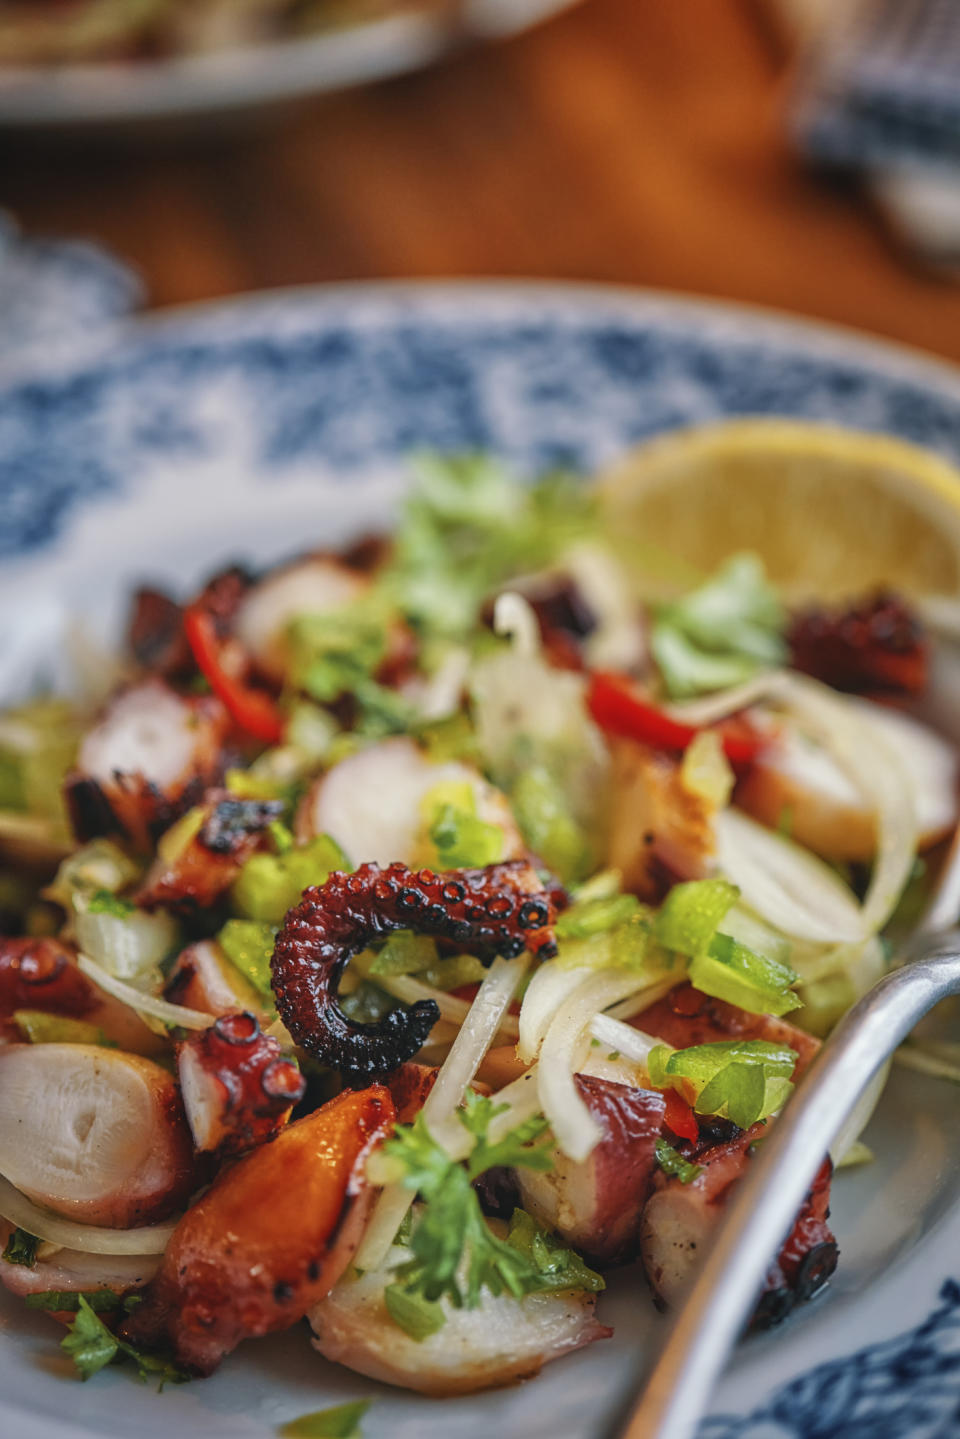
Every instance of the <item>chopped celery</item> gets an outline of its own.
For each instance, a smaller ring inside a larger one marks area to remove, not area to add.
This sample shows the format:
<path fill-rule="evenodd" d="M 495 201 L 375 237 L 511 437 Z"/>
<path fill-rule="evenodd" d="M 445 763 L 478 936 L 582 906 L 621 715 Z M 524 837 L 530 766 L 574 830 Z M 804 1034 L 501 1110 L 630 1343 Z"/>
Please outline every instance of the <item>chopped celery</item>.
<path fill-rule="evenodd" d="M 424 749 L 429 760 L 433 763 L 445 763 L 453 760 L 474 761 L 477 757 L 477 745 L 475 733 L 469 717 L 463 710 L 441 719 L 424 721 L 412 726 L 412 736 Z"/>
<path fill-rule="evenodd" d="M 707 954 L 699 954 L 692 961 L 689 973 L 690 981 L 697 989 L 754 1013 L 766 1013 L 781 1016 L 799 1007 L 802 1002 L 790 988 L 799 977 L 789 965 L 757 954 L 729 936 L 718 933 L 712 940 Z"/>
<path fill-rule="evenodd" d="M 708 879 L 677 884 L 670 890 L 656 918 L 655 931 L 658 941 L 666 948 L 677 951 L 691 958 L 706 953 L 720 923 L 739 895 L 738 889 L 724 879 Z"/>
<path fill-rule="evenodd" d="M 666 1045 L 656 1045 L 647 1060 L 651 1082 L 658 1088 L 674 1087 L 688 1099 L 691 1089 L 696 1096 L 694 1107 L 697 1113 L 723 1116 L 744 1129 L 780 1109 L 792 1090 L 791 1076 L 796 1062 L 796 1054 L 790 1047 L 757 1040 L 749 1041 L 736 1040 L 711 1043 L 675 1051 Z"/>
<path fill-rule="evenodd" d="M 434 988 L 446 991 L 455 990 L 467 985 L 479 983 L 483 979 L 485 971 L 481 961 L 469 954 L 461 954 L 438 960 L 417 975 L 418 979 Z"/>
<path fill-rule="evenodd" d="M 382 975 L 401 975 L 417 973 L 437 964 L 438 958 L 436 942 L 428 936 L 416 934 L 408 930 L 400 930 L 392 934 L 374 959 L 368 971 L 371 976 Z"/>
<path fill-rule="evenodd" d="M 477 813 L 475 792 L 469 782 L 436 784 L 427 794 L 420 805 L 427 822 L 430 841 L 434 847 L 437 868 L 443 870 L 467 867 L 481 867 L 498 862 L 504 855 L 504 834 L 500 826 L 483 821 Z"/>
<path fill-rule="evenodd" d="M 234 768 L 227 771 L 225 778 L 226 788 L 237 798 L 259 800 L 272 800 L 279 799 L 288 804 L 292 787 L 290 782 L 266 775 L 259 775 L 249 770 L 238 769 Z"/>
<path fill-rule="evenodd" d="M 276 938 L 276 930 L 272 925 L 258 921 L 233 918 L 227 921 L 218 934 L 217 939 L 227 958 L 244 977 L 262 994 L 272 1000 L 270 965 Z"/>
<path fill-rule="evenodd" d="M 60 822 L 64 820 L 62 800 L 62 780 L 74 761 L 81 731 L 80 718 L 69 703 L 54 699 L 42 699 L 6 712 L 0 718 L 0 808 L 8 808 Z"/>
<path fill-rule="evenodd" d="M 565 883 L 575 882 L 588 874 L 593 863 L 592 848 L 588 834 L 572 815 L 562 787 L 553 778 L 545 766 L 535 764 L 521 771 L 511 789 L 511 806 L 524 839 L 531 849 Z"/>
<path fill-rule="evenodd" d="M 98 1045 L 104 1047 L 116 1047 L 113 1041 L 108 1041 L 98 1026 L 70 1017 L 27 1009 L 14 1010 L 12 1018 L 25 1040 L 31 1043 L 64 1043 Z"/>
<path fill-rule="evenodd" d="M 286 729 L 286 741 L 310 760 L 319 762 L 324 760 L 331 744 L 338 731 L 338 727 L 332 716 L 325 710 L 309 701 L 302 700 L 294 703 L 290 711 Z"/>
<path fill-rule="evenodd" d="M 601 969 L 610 968 L 633 969 L 654 972 L 668 970 L 672 961 L 656 941 L 649 912 L 640 909 L 626 920 L 611 928 L 588 936 L 560 938 L 558 957 L 552 962 L 560 968 L 587 967 Z M 683 977 L 679 971 L 675 977 L 678 984 Z"/>
<path fill-rule="evenodd" d="M 577 901 L 559 917 L 554 928 L 558 938 L 587 938 L 613 929 L 640 912 L 640 901 L 633 894 L 617 894 L 609 896 Z"/>
<path fill-rule="evenodd" d="M 168 867 L 175 865 L 201 830 L 207 817 L 207 810 L 205 806 L 199 805 L 190 809 L 162 834 L 157 844 L 157 856 Z"/>
<path fill-rule="evenodd" d="M 334 870 L 348 870 L 350 866 L 341 849 L 329 836 L 321 835 L 283 854 L 255 854 L 245 863 L 233 885 L 231 893 L 234 906 L 241 916 L 268 924 L 281 925 L 287 911 L 296 904 L 307 887 L 322 884 Z"/>

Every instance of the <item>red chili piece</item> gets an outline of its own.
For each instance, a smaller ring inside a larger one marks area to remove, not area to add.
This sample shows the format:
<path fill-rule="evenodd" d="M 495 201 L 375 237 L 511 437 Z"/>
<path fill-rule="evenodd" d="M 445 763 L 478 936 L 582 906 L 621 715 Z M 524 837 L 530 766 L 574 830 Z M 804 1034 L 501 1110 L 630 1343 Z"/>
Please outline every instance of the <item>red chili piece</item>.
<path fill-rule="evenodd" d="M 488 964 L 497 955 L 512 958 L 527 948 L 547 959 L 557 953 L 552 928 L 557 913 L 554 899 L 527 861 L 517 860 L 482 868 L 450 871 L 437 875 L 428 870 L 412 871 L 400 863 L 383 870 L 376 864 L 365 864 L 352 874 L 333 873 L 324 885 L 305 889 L 301 903 L 289 913 L 276 942 L 271 969 L 278 1010 L 295 1041 L 357 1088 L 391 1072 L 419 1051 L 440 1014 L 432 999 L 396 1008 L 377 1024 L 359 1024 L 348 1019 L 337 1005 L 337 984 L 351 956 L 392 931 L 405 929 L 453 941 Z"/>
<path fill-rule="evenodd" d="M 268 694 L 227 673 L 222 664 L 223 647 L 215 615 L 198 601 L 187 607 L 184 617 L 184 628 L 189 645 L 200 670 L 237 725 L 250 734 L 268 744 L 279 743 L 283 735 L 283 717 L 273 698 Z"/>
<path fill-rule="evenodd" d="M 680 722 L 652 704 L 637 684 L 625 675 L 597 671 L 591 677 L 587 701 L 592 718 L 604 731 L 638 741 L 656 748 L 679 752 L 687 748 L 701 728 Z M 718 734 L 725 754 L 734 763 L 751 763 L 768 741 L 742 715 L 735 715 L 710 728 Z"/>

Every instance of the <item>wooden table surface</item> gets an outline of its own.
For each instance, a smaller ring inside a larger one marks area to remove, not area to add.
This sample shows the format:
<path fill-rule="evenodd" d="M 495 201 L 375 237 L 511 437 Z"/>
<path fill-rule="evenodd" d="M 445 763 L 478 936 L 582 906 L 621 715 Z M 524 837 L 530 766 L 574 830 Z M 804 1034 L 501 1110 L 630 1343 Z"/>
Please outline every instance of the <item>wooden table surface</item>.
<path fill-rule="evenodd" d="M 788 148 L 782 118 L 790 73 L 782 49 L 751 0 L 587 0 L 584 4 L 518 39 L 456 58 L 432 71 L 312 103 L 293 118 L 232 139 L 196 136 L 187 143 L 87 149 L 5 140 L 0 151 L 0 198 L 30 230 L 93 237 L 140 267 L 154 304 L 165 305 L 270 286 L 379 277 L 530 276 L 627 283 L 745 300 L 856 326 L 960 359 L 960 288 L 925 274 L 896 251 L 857 194 L 809 175 Z"/>

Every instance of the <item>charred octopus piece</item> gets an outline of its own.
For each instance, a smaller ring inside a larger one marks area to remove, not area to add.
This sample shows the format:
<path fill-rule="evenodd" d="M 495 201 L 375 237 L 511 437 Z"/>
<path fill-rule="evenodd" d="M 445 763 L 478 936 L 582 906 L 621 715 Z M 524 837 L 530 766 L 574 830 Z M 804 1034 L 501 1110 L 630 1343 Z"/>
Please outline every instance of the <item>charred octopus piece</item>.
<path fill-rule="evenodd" d="M 209 1374 L 242 1339 L 289 1328 L 328 1293 L 354 1256 L 377 1191 L 366 1180 L 363 1167 L 369 1150 L 393 1128 L 395 1113 L 388 1091 L 378 1086 L 365 1091 L 345 1093 L 284 1129 L 271 1144 L 257 1148 L 226 1169 L 181 1219 L 168 1245 L 159 1272 L 145 1292 L 143 1303 L 125 1320 L 121 1336 L 140 1347 L 171 1347 L 175 1361 L 200 1374 Z"/>
<path fill-rule="evenodd" d="M 114 696 L 96 726 L 84 737 L 75 769 L 66 777 L 65 797 L 75 835 L 81 843 L 102 835 L 116 835 L 131 842 L 138 850 L 150 850 L 158 836 L 199 799 L 205 790 L 219 778 L 222 762 L 221 748 L 228 717 L 219 702 L 211 696 L 181 696 L 160 680 L 151 678 Z"/>
<path fill-rule="evenodd" d="M 273 1138 L 284 1126 L 294 1105 L 302 1098 L 306 1084 L 295 1062 L 283 1056 L 277 1039 L 262 1033 L 257 1018 L 249 1012 L 222 1015 L 210 1029 L 192 1032 L 177 1048 L 178 1072 L 185 1110 L 197 1150 L 216 1151 L 222 1156 L 236 1156 Z"/>
<path fill-rule="evenodd" d="M 551 926 L 557 913 L 551 895 L 543 889 L 535 869 L 520 859 L 481 869 L 456 870 L 437 875 L 428 870 L 414 872 L 399 863 L 382 870 L 377 864 L 365 864 L 352 874 L 334 873 L 323 886 L 307 889 L 278 936 L 272 962 L 273 986 L 280 1015 L 296 1042 L 341 1074 L 352 1087 L 388 1074 L 419 1050 L 440 1014 L 432 999 L 396 1009 L 375 1025 L 350 1021 L 336 1004 L 337 983 L 349 959 L 372 942 L 399 928 L 454 941 L 488 964 L 498 954 L 511 959 L 527 948 L 548 959 L 557 952 Z"/>
<path fill-rule="evenodd" d="M 863 694 L 914 695 L 921 693 L 926 685 L 929 654 L 927 641 L 920 622 L 899 596 L 883 590 L 847 609 L 833 610 L 812 607 L 796 614 L 788 634 L 792 666 L 839 690 Z"/>
<path fill-rule="evenodd" d="M 57 940 L 47 937 L 21 937 L 0 939 L 0 1019 L 8 1021 L 16 1010 L 34 1010 L 76 1018 L 86 1017 L 97 1008 L 98 992 L 76 965 L 73 954 Z"/>
<path fill-rule="evenodd" d="M 239 798 L 223 789 L 207 793 L 204 799 L 204 818 L 196 834 L 169 864 L 157 858 L 136 898 L 136 902 L 145 910 L 163 905 L 187 914 L 212 906 L 236 878 L 242 866 L 253 853 L 265 847 L 267 827 L 282 814 L 283 802 Z"/>

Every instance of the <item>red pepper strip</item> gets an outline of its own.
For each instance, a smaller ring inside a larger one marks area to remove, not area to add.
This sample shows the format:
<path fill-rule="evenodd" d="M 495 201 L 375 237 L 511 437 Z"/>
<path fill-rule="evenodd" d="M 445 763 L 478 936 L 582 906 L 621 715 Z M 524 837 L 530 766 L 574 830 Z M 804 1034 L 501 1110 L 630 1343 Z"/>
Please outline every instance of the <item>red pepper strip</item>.
<path fill-rule="evenodd" d="M 699 1137 L 699 1128 L 697 1120 L 692 1109 L 675 1090 L 669 1089 L 662 1092 L 665 1103 L 665 1124 L 675 1136 L 696 1142 Z"/>
<path fill-rule="evenodd" d="M 201 605 L 194 603 L 185 610 L 184 630 L 193 655 L 200 670 L 237 725 L 255 737 L 269 744 L 281 742 L 284 728 L 282 713 L 268 694 L 228 675 L 221 666 L 221 646 L 214 617 Z"/>
<path fill-rule="evenodd" d="M 604 731 L 634 739 L 657 748 L 679 751 L 686 749 L 701 728 L 679 722 L 651 703 L 635 683 L 627 677 L 615 673 L 595 672 L 591 677 L 587 700 L 591 716 Z M 733 763 L 750 763 L 768 741 L 740 716 L 734 715 L 711 728 L 718 734 L 725 754 Z"/>

